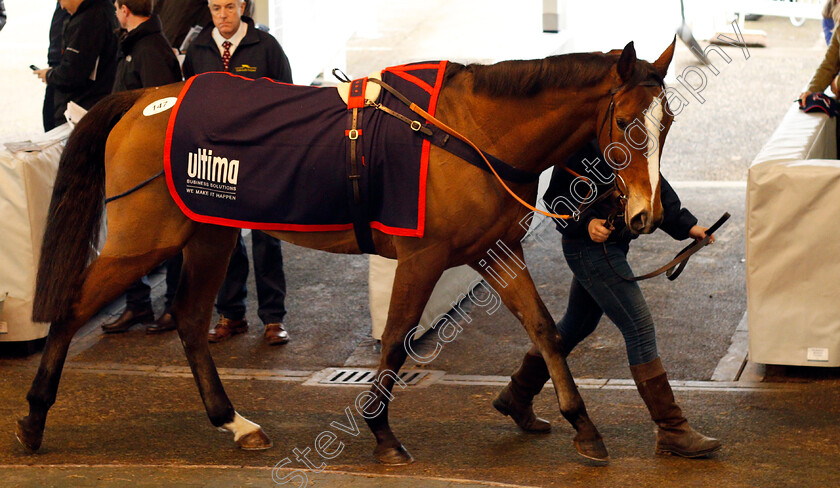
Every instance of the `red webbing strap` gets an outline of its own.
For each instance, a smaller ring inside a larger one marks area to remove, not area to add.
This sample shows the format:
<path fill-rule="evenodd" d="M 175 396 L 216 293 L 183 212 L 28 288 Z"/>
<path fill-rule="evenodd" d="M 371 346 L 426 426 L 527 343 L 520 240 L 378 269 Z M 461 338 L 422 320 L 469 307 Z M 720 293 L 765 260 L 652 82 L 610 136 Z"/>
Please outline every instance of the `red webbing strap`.
<path fill-rule="evenodd" d="M 348 109 L 355 109 L 364 108 L 365 104 L 365 94 L 367 82 L 367 78 L 362 78 L 351 81 L 348 99 Z"/>

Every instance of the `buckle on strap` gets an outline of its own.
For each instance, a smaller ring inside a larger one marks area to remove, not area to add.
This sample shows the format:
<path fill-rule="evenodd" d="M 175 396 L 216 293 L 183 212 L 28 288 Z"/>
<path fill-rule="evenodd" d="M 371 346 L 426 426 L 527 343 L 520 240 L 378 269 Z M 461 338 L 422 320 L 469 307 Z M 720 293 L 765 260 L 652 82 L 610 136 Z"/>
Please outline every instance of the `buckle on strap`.
<path fill-rule="evenodd" d="M 351 140 L 357 140 L 361 133 L 361 129 L 354 129 L 356 128 L 348 130 L 345 131 L 345 135 Z"/>

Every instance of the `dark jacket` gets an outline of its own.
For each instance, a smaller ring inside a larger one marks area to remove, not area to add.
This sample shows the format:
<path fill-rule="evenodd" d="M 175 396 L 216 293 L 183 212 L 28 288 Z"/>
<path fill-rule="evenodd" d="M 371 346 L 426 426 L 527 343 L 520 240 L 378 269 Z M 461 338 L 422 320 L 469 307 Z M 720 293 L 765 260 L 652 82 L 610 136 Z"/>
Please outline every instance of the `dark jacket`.
<path fill-rule="evenodd" d="M 57 123 L 62 123 L 64 119 L 63 114 L 69 101 L 73 101 L 88 110 L 98 101 L 112 92 L 116 70 L 117 47 L 118 41 L 116 32 L 118 27 L 113 4 L 107 0 L 84 0 L 66 23 L 62 39 L 62 54 L 60 64 L 48 72 L 46 79 L 47 83 L 55 87 L 55 114 Z"/>
<path fill-rule="evenodd" d="M 554 168 L 549 186 L 543 197 L 544 202 L 552 213 L 569 214 L 575 209 L 580 208 L 580 199 L 573 197 L 571 192 L 576 190 L 583 198 L 587 194 L 586 185 L 580 182 L 575 190 L 571 186 L 576 177 L 559 165 Z M 681 205 L 680 199 L 668 182 L 660 175 L 661 200 L 665 216 L 659 227 L 673 238 L 679 240 L 689 238 L 688 232 L 697 222 L 697 218 Z M 593 218 L 606 219 L 615 207 L 615 200 L 606 198 L 588 207 L 583 205 L 584 210 L 577 221 L 569 219 L 556 223 L 557 229 L 568 239 L 591 241 L 588 230 L 588 225 Z M 592 163 L 599 159 L 596 169 L 597 173 L 603 176 L 609 175 L 611 170 L 595 141 L 590 141 L 566 162 L 566 167 L 596 183 L 598 179 L 588 171 L 582 162 L 585 158 Z M 614 223 L 614 229 L 607 240 L 625 245 L 638 236 L 628 229 L 623 219 L 618 218 Z M 613 191 L 613 185 L 597 185 L 597 196 Z"/>
<path fill-rule="evenodd" d="M 179 63 L 169 43 L 162 34 L 160 18 L 154 15 L 125 35 L 120 41 L 120 52 L 115 83 L 113 88 L 114 92 L 143 88 L 160 86 L 181 81 L 181 72 Z"/>
<path fill-rule="evenodd" d="M 163 26 L 163 33 L 173 47 L 180 48 L 186 35 L 193 26 L 203 26 L 212 21 L 207 0 L 159 0 L 154 2 L 154 12 L 159 15 Z"/>
<path fill-rule="evenodd" d="M 291 69 L 289 62 L 282 48 L 273 36 L 255 28 L 253 20 L 243 16 L 242 20 L 248 24 L 247 33 L 231 56 L 228 72 L 253 79 L 264 77 L 287 83 L 292 83 Z M 206 26 L 188 49 L 183 65 L 183 72 L 185 79 L 200 73 L 215 71 L 225 71 L 223 61 L 217 45 L 212 36 L 213 24 Z"/>
<path fill-rule="evenodd" d="M 70 17 L 70 13 L 63 9 L 58 2 L 52 18 L 49 32 L 48 67 L 54 67 L 59 65 L 61 61 L 62 51 L 62 36 L 64 29 L 66 23 Z"/>

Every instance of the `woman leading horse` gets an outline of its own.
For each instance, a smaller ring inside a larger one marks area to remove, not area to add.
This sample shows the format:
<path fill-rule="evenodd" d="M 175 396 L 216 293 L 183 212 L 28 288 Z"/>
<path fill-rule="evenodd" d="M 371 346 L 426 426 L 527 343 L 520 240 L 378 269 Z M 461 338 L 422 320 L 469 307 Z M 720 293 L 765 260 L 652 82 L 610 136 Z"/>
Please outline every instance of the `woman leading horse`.
<path fill-rule="evenodd" d="M 272 444 L 261 428 L 235 411 L 222 386 L 206 341 L 215 294 L 221 284 L 238 229 L 194 222 L 178 208 L 161 177 L 129 193 L 147 178 L 162 171 L 168 115 L 143 115 L 143 108 L 162 98 L 179 96 L 182 83 L 156 89 L 115 94 L 94 107 L 75 129 L 62 156 L 48 218 L 37 279 L 33 319 L 52 322 L 46 346 L 28 397 L 29 414 L 18 421 L 16 435 L 25 448 L 35 451 L 41 445 L 48 409 L 53 405 L 71 337 L 92 315 L 159 263 L 183 250 L 184 260 L 178 291 L 171 310 L 188 360 L 212 425 L 232 431 L 236 444 L 245 449 L 266 449 Z M 638 60 L 631 42 L 621 52 L 572 54 L 531 61 L 508 61 L 489 66 L 449 64 L 435 115 L 489 153 L 521 170 L 537 174 L 572 155 L 586 142 L 597 137 L 602 151 L 614 155 L 615 169 L 625 182 L 627 226 L 637 233 L 649 233 L 663 216 L 658 188 L 644 147 L 623 143 L 632 120 L 645 121 L 647 109 L 658 100 L 665 103 L 663 80 L 675 50 L 673 42 L 654 63 Z M 398 261 L 379 365 L 379 384 L 374 384 L 368 405 L 378 406 L 366 420 L 376 439 L 375 458 L 386 464 L 405 464 L 413 459 L 388 426 L 388 400 L 395 378 L 389 372 L 397 373 L 407 357 L 402 340 L 416 324 L 436 282 L 445 269 L 468 263 L 487 279 L 524 260 L 520 240 L 526 230 L 519 224 L 530 212 L 507 193 L 494 176 L 436 147 L 431 148 L 427 178 L 425 232 L 422 238 L 389 235 L 373 230 L 376 252 Z M 607 450 L 587 412 L 565 361 L 563 342 L 526 269 L 498 292 L 505 305 L 518 317 L 545 361 L 557 393 L 561 411 L 577 432 L 573 441 L 579 453 L 592 459 L 607 460 Z M 353 230 L 317 232 L 271 231 L 273 236 L 301 246 L 337 253 L 360 253 Z M 90 262 L 106 197 L 128 193 L 107 203 L 108 235 L 102 252 Z M 513 253 L 488 267 L 478 266 L 487 249 L 501 240 Z M 520 200 L 536 203 L 537 183 L 506 185 Z M 653 143 L 661 147 L 673 117 L 666 109 L 658 122 L 661 128 Z"/>

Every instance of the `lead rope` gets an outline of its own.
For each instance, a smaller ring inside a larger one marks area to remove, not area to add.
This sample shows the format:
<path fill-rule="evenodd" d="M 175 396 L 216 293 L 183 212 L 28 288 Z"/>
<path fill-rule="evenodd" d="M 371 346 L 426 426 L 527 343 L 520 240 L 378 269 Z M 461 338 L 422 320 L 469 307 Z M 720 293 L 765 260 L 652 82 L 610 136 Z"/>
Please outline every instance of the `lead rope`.
<path fill-rule="evenodd" d="M 665 273 L 669 280 L 673 281 L 679 276 L 687 264 L 688 260 L 691 256 L 710 243 L 713 235 L 730 217 L 730 213 L 726 212 L 711 226 L 707 229 L 705 237 L 690 244 L 684 248 L 669 262 L 663 266 L 651 272 L 641 275 L 628 278 L 619 273 L 613 266 L 609 258 L 607 249 L 606 242 L 602 243 L 603 250 L 605 259 L 611 270 L 621 279 L 628 282 L 634 282 L 649 279 L 659 275 Z"/>
<path fill-rule="evenodd" d="M 565 220 L 570 219 L 576 219 L 584 209 L 580 208 L 573 214 L 569 215 L 552 213 L 541 210 L 533 206 L 521 198 L 512 190 L 507 185 L 484 155 L 482 151 L 471 141 L 465 136 L 430 114 L 426 111 L 409 100 L 395 89 L 383 81 L 372 78 L 369 78 L 369 82 L 373 82 L 381 86 L 391 93 L 417 114 L 450 135 L 457 138 L 467 144 L 476 151 L 502 186 L 515 200 L 528 209 L 548 217 Z M 587 179 L 574 172 L 566 168 L 571 173 L 576 176 Z"/>

